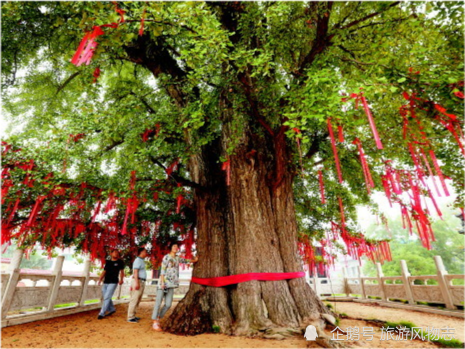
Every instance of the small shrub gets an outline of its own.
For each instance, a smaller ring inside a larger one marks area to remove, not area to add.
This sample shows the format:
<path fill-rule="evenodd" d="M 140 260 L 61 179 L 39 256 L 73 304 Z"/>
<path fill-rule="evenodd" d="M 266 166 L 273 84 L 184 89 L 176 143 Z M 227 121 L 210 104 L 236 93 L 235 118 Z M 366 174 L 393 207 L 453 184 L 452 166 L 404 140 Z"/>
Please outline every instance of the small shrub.
<path fill-rule="evenodd" d="M 220 333 L 220 326 L 216 325 L 213 325 L 212 328 L 213 332 L 216 333 Z"/>

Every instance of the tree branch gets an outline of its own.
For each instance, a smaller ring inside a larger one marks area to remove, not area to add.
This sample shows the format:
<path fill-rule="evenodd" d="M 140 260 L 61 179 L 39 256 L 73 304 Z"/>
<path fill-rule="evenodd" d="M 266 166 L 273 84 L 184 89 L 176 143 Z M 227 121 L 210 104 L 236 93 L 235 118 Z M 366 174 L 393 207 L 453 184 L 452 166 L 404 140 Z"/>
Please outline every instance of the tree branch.
<path fill-rule="evenodd" d="M 318 55 L 324 51 L 329 45 L 330 47 L 331 40 L 334 34 L 328 35 L 328 26 L 333 2 L 328 2 L 326 5 L 326 12 L 321 16 L 319 16 L 317 22 L 316 37 L 313 44 L 311 49 L 307 56 L 305 56 L 296 74 L 294 73 L 295 76 L 303 76 L 306 68 L 311 65 Z"/>
<path fill-rule="evenodd" d="M 307 158 L 311 158 L 320 150 L 320 146 L 322 142 L 326 140 L 329 135 L 329 133 L 327 132 L 322 133 L 324 134 L 318 135 L 315 132 L 313 136 L 313 141 L 307 153 L 304 157 Z"/>
<path fill-rule="evenodd" d="M 62 90 L 76 77 L 82 72 L 79 71 L 74 73 L 65 80 L 61 86 L 59 86 L 58 91 L 57 89 L 56 95 Z"/>
<path fill-rule="evenodd" d="M 145 105 L 147 109 L 150 114 L 156 114 L 156 112 L 148 103 L 142 96 L 139 96 L 137 95 L 132 91 L 129 93 L 133 95 L 136 97 Z"/>
<path fill-rule="evenodd" d="M 172 173 L 168 176 L 170 177 L 177 182 L 181 183 L 182 185 L 194 188 L 200 189 L 203 187 L 199 184 L 194 182 L 180 176 L 174 173 Z M 151 155 L 150 154 L 150 158 L 152 162 L 160 167 L 166 172 L 166 167 L 156 158 Z"/>
<path fill-rule="evenodd" d="M 401 2 L 402 1 L 398 1 L 391 4 L 384 9 L 380 11 L 375 12 L 360 19 L 353 21 L 345 26 L 336 29 L 347 29 L 356 25 L 367 20 L 376 16 L 386 11 L 395 6 L 399 5 Z"/>
<path fill-rule="evenodd" d="M 117 146 L 123 143 L 124 143 L 124 139 L 117 141 L 115 141 L 110 145 L 104 148 L 103 151 L 103 152 L 107 152 L 111 150 Z"/>

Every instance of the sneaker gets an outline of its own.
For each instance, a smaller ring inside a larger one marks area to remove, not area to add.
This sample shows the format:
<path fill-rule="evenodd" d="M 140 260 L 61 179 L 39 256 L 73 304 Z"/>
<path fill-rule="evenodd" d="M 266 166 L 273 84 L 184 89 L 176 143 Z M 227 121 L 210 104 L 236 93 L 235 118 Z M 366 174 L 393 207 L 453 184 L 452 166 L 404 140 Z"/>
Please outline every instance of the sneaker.
<path fill-rule="evenodd" d="M 142 319 L 139 317 L 133 317 L 138 321 Z"/>
<path fill-rule="evenodd" d="M 98 315 L 98 320 L 100 320 L 104 318 L 104 316 L 100 315 Z"/>
<path fill-rule="evenodd" d="M 116 312 L 116 310 L 110 312 L 105 316 L 110 316 Z"/>
<path fill-rule="evenodd" d="M 126 320 L 131 323 L 138 323 L 138 320 L 135 318 L 130 319 Z"/>
<path fill-rule="evenodd" d="M 153 325 L 152 327 L 154 331 L 162 331 L 161 327 L 160 326 L 158 321 L 156 319 L 154 322 L 153 320 Z"/>

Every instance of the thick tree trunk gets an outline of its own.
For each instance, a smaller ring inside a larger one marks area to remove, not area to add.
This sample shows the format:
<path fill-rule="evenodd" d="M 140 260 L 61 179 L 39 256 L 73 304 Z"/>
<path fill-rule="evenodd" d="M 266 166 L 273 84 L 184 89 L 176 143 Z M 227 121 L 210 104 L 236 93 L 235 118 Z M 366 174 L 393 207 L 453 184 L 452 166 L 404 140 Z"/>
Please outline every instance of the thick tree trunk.
<path fill-rule="evenodd" d="M 226 174 L 221 169 L 219 157 L 222 147 L 217 144 L 204 149 L 199 157 L 191 160 L 190 169 L 193 180 L 201 184 L 206 190 L 196 190 L 195 199 L 197 214 L 197 229 L 198 237 L 196 242 L 199 259 L 194 268 L 194 276 L 203 278 L 255 272 L 295 272 L 303 270 L 297 251 L 297 230 L 292 187 L 292 176 L 288 169 L 288 156 L 283 131 L 267 141 L 247 131 L 242 142 L 231 157 L 231 186 L 226 186 Z M 303 278 L 284 281 L 250 281 L 220 288 L 203 286 L 192 283 L 187 294 L 162 325 L 166 331 L 182 334 L 195 334 L 212 331 L 217 325 L 222 333 L 240 335 L 255 335 L 275 327 L 300 328 L 320 318 L 320 314 L 329 312 Z M 223 139 L 229 139 L 225 133 Z"/>
<path fill-rule="evenodd" d="M 197 233 L 196 245 L 199 258 L 192 273 L 197 277 L 206 278 L 254 272 L 292 272 L 303 271 L 297 252 L 297 231 L 292 184 L 292 175 L 289 168 L 290 158 L 283 127 L 277 134 L 270 136 L 273 131 L 266 124 L 259 112 L 259 107 L 252 95 L 248 75 L 244 73 L 238 76 L 246 88 L 245 93 L 252 109 L 249 122 L 260 123 L 268 132 L 263 136 L 258 136 L 246 125 L 240 142 L 231 158 L 231 183 L 226 187 L 226 174 L 221 169 L 220 155 L 226 156 L 227 143 L 236 136 L 228 127 L 233 115 L 227 115 L 232 109 L 225 98 L 220 99 L 223 116 L 223 133 L 221 139 L 204 146 L 198 155 L 191 158 L 188 168 L 193 181 L 201 185 L 195 189 L 194 199 L 196 207 Z M 184 299 L 177 305 L 172 314 L 162 325 L 165 330 L 180 334 L 196 334 L 212 331 L 217 325 L 222 333 L 242 335 L 256 334 L 269 328 L 284 327 L 300 327 L 320 318 L 320 314 L 330 312 L 316 296 L 304 279 L 300 278 L 286 281 L 250 281 L 222 288 L 207 287 L 192 283 Z M 147 36 L 143 36 L 125 50 L 135 63 L 143 65 L 157 77 L 162 73 L 170 75 L 175 83 L 165 88 L 180 109 L 187 105 L 187 94 L 180 88 L 187 74 L 181 70 L 161 41 L 151 41 Z M 235 17 L 228 17 L 227 10 L 223 19 L 233 33 L 237 25 Z"/>

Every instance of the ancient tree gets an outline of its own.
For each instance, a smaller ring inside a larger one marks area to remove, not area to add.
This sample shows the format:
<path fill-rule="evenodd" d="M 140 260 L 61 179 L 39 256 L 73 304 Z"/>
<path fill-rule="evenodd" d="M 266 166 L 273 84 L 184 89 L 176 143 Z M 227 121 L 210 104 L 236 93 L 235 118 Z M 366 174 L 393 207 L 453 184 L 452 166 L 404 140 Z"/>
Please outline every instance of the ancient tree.
<path fill-rule="evenodd" d="M 367 240 L 354 224 L 356 204 L 371 204 L 370 192 L 384 190 L 394 204 L 399 204 L 407 228 L 419 234 L 426 248 L 434 237 L 420 195 L 431 199 L 437 193 L 446 195 L 452 179 L 456 190 L 462 192 L 463 180 L 458 164 L 463 164 L 460 116 L 463 112 L 463 10 L 459 3 L 345 2 L 192 2 L 58 2 L 54 3 L 2 2 L 2 60 L 4 108 L 9 122 L 8 137 L 3 142 L 2 238 L 27 249 L 38 245 L 47 248 L 72 245 L 96 259 L 104 259 L 107 248 L 120 247 L 130 255 L 138 245 L 148 245 L 154 267 L 160 262 L 166 240 L 179 235 L 189 256 L 193 243 L 200 258 L 194 269 L 194 277 L 207 278 L 255 272 L 301 272 L 304 262 L 313 269 L 328 266 L 335 250 L 375 259 L 390 258 L 387 243 Z M 224 287 L 208 287 L 193 283 L 164 326 L 172 332 L 194 334 L 209 331 L 217 325 L 223 333 L 252 334 L 274 327 L 299 327 L 317 320 L 328 311 L 302 277 L 283 281 L 250 281 Z M 402 192 L 413 192 L 411 201 L 403 201 Z M 433 194 L 426 178 L 435 178 Z M 321 248 L 318 257 L 312 247 L 318 241 Z"/>

